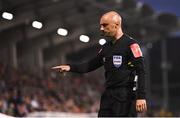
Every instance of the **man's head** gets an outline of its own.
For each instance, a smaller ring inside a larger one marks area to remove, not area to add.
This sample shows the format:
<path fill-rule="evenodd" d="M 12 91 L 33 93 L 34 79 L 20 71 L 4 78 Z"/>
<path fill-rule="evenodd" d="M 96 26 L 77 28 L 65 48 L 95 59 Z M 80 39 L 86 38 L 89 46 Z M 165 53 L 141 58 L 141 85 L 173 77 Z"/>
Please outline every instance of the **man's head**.
<path fill-rule="evenodd" d="M 100 29 L 105 36 L 112 37 L 116 38 L 117 36 L 117 34 L 120 29 L 121 32 L 121 22 L 122 18 L 121 17 L 118 13 L 114 11 L 111 11 L 106 13 L 101 17 L 100 22 Z"/>

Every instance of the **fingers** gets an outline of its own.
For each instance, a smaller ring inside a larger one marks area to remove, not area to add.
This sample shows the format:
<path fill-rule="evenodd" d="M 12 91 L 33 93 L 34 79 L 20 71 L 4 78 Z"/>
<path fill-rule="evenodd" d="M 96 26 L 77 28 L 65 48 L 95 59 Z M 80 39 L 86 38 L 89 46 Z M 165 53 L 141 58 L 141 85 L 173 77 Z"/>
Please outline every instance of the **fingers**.
<path fill-rule="evenodd" d="M 56 67 L 52 67 L 51 69 L 59 71 L 59 72 L 63 72 L 63 67 L 61 66 L 54 66 Z"/>
<path fill-rule="evenodd" d="M 146 101 L 142 100 L 138 100 L 140 101 L 137 101 L 136 106 L 136 110 L 139 112 L 143 112 L 147 110 L 147 108 Z"/>
<path fill-rule="evenodd" d="M 59 65 L 61 66 L 56 66 L 51 68 L 51 69 L 56 70 L 58 70 L 60 72 L 66 72 L 70 70 L 70 66 L 66 65 Z"/>
<path fill-rule="evenodd" d="M 136 109 L 139 113 L 141 110 L 141 105 L 136 105 Z"/>
<path fill-rule="evenodd" d="M 55 66 L 50 69 L 58 69 L 62 67 L 60 66 Z"/>
<path fill-rule="evenodd" d="M 144 107 L 144 111 L 147 111 L 147 106 L 145 101 Z"/>
<path fill-rule="evenodd" d="M 138 112 L 143 112 L 144 108 L 142 107 L 145 105 L 137 105 L 137 107 L 136 108 Z"/>

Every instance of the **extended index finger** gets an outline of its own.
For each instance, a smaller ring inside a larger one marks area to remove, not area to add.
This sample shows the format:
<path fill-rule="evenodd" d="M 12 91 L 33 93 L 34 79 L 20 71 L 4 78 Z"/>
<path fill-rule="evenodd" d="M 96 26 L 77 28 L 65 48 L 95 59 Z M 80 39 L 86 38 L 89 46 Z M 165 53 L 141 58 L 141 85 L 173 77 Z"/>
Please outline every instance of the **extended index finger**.
<path fill-rule="evenodd" d="M 50 68 L 52 69 L 60 69 L 62 67 L 60 66 L 56 66 L 54 67 Z"/>

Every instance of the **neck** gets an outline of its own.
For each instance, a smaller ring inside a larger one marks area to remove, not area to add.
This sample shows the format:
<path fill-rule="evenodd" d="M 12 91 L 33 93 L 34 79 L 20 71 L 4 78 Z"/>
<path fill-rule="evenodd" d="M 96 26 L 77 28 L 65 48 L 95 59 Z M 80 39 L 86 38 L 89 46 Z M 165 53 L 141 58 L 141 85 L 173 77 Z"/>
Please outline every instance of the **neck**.
<path fill-rule="evenodd" d="M 120 28 L 117 32 L 116 36 L 113 38 L 113 44 L 122 37 L 123 33 L 124 34 Z"/>
<path fill-rule="evenodd" d="M 116 37 L 115 35 L 115 40 L 117 40 L 121 38 L 124 33 L 123 33 L 121 29 L 120 28 L 117 32 Z"/>

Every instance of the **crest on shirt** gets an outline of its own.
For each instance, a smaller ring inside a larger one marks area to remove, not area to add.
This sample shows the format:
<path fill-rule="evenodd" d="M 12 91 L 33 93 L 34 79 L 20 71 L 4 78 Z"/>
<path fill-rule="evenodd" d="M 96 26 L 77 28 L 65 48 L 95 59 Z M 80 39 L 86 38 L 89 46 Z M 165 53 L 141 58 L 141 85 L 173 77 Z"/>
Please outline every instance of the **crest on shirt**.
<path fill-rule="evenodd" d="M 114 55 L 113 58 L 113 63 L 116 68 L 119 68 L 121 66 L 122 62 L 122 56 L 118 55 Z"/>

